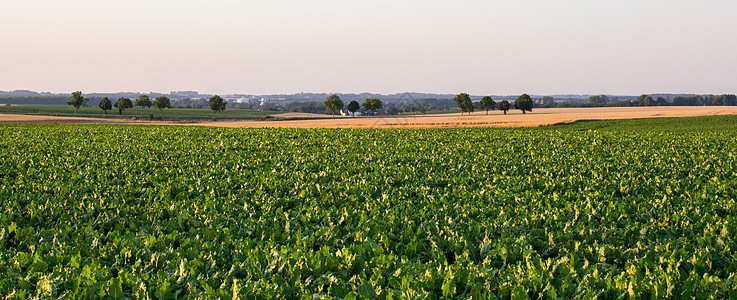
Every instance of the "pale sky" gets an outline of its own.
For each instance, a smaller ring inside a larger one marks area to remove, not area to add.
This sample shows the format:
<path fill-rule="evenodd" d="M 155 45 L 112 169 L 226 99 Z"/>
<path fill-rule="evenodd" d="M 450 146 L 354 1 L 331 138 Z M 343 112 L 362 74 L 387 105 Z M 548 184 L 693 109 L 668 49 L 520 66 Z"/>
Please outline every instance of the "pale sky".
<path fill-rule="evenodd" d="M 0 5 L 0 90 L 28 89 L 37 91 L 68 92 L 79 90 L 86 92 L 168 92 L 174 90 L 195 90 L 205 93 L 235 93 L 258 94 L 309 92 L 357 92 L 392 93 L 409 91 L 434 93 L 509 94 L 558 94 L 727 93 L 737 93 L 737 0 L 520 0 L 510 1 L 453 0 L 241 0 L 114 0 L 1 0 Z"/>

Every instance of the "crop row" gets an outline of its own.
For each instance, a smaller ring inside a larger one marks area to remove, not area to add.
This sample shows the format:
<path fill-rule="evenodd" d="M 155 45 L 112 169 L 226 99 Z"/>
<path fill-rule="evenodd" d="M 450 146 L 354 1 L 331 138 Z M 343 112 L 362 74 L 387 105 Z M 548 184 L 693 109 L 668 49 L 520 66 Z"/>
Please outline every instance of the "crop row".
<path fill-rule="evenodd" d="M 82 125 L 1 125 L 0 130 L 0 280 L 0 294 L 17 299 L 36 297 L 230 298 L 238 296 L 264 298 L 471 298 L 519 298 L 716 297 L 734 297 L 737 181 L 737 134 L 733 131 L 676 132 L 652 131 L 490 130 L 353 130 L 241 129 Z"/>

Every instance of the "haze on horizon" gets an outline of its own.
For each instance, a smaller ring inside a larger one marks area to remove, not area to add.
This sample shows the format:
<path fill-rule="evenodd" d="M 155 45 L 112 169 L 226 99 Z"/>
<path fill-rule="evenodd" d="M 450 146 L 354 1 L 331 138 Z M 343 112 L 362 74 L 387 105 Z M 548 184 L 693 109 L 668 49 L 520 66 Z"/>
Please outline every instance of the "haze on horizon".
<path fill-rule="evenodd" d="M 80 90 L 88 92 L 196 90 L 205 93 L 240 93 L 263 94 L 309 92 L 371 92 L 387 94 L 408 91 L 435 93 L 508 94 L 546 94 L 737 93 L 737 25 L 734 21 L 737 1 L 723 0 L 605 0 L 601 1 L 563 0 L 481 1 L 402 0 L 345 1 L 251 0 L 179 1 L 5 0 L 0 5 L 0 90 L 22 89 L 57 92 Z"/>

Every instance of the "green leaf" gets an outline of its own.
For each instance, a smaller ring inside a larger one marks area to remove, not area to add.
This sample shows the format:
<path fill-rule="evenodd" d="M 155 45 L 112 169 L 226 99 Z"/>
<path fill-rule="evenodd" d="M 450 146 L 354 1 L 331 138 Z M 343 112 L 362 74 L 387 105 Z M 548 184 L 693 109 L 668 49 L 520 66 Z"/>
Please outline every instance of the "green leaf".
<path fill-rule="evenodd" d="M 74 269 L 79 269 L 80 265 L 79 260 L 80 262 L 81 257 L 80 254 L 78 254 L 76 255 L 71 257 L 69 266 Z"/>
<path fill-rule="evenodd" d="M 529 297 L 524 286 L 520 284 L 519 284 L 514 287 L 512 291 L 511 298 L 513 300 L 524 300 L 529 299 Z"/>
<path fill-rule="evenodd" d="M 448 271 L 444 279 L 442 286 L 442 294 L 444 298 L 451 298 L 453 297 L 455 293 L 456 285 L 455 279 L 451 271 Z"/>
<path fill-rule="evenodd" d="M 209 284 L 205 283 L 202 284 L 202 285 L 207 295 L 211 297 L 215 297 L 217 294 L 216 290 L 213 289 Z"/>
<path fill-rule="evenodd" d="M 374 287 L 372 286 L 370 282 L 366 281 L 364 281 L 357 289 L 358 295 L 366 299 L 373 299 L 377 297 Z"/>
<path fill-rule="evenodd" d="M 122 285 L 120 281 L 120 278 L 114 278 L 110 280 L 109 289 L 109 294 L 112 299 L 123 299 L 124 296 L 122 288 Z"/>

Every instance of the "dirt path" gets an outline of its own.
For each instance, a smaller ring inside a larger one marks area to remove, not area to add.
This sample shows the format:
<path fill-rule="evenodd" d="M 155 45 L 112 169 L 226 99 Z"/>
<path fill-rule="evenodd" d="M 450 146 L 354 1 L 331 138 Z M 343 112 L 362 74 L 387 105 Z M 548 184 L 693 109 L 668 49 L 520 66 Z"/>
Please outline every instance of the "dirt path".
<path fill-rule="evenodd" d="M 408 116 L 378 117 L 339 117 L 324 119 L 325 115 L 288 113 L 274 116 L 288 119 L 275 121 L 213 121 L 185 123 L 128 120 L 117 119 L 67 117 L 28 115 L 0 114 L 0 123 L 57 124 L 139 124 L 182 125 L 228 127 L 278 127 L 301 128 L 460 128 L 493 127 L 532 127 L 573 122 L 579 120 L 625 119 L 665 117 L 680 117 L 737 114 L 737 106 L 697 106 L 693 107 L 637 107 L 595 108 L 561 108 L 535 109 L 532 113 L 522 114 L 518 111 L 511 111 L 505 116 L 499 111 L 492 111 L 487 115 L 483 112 L 476 112 L 470 115 L 451 114 Z M 290 118 L 299 118 L 299 120 L 287 120 Z"/>

